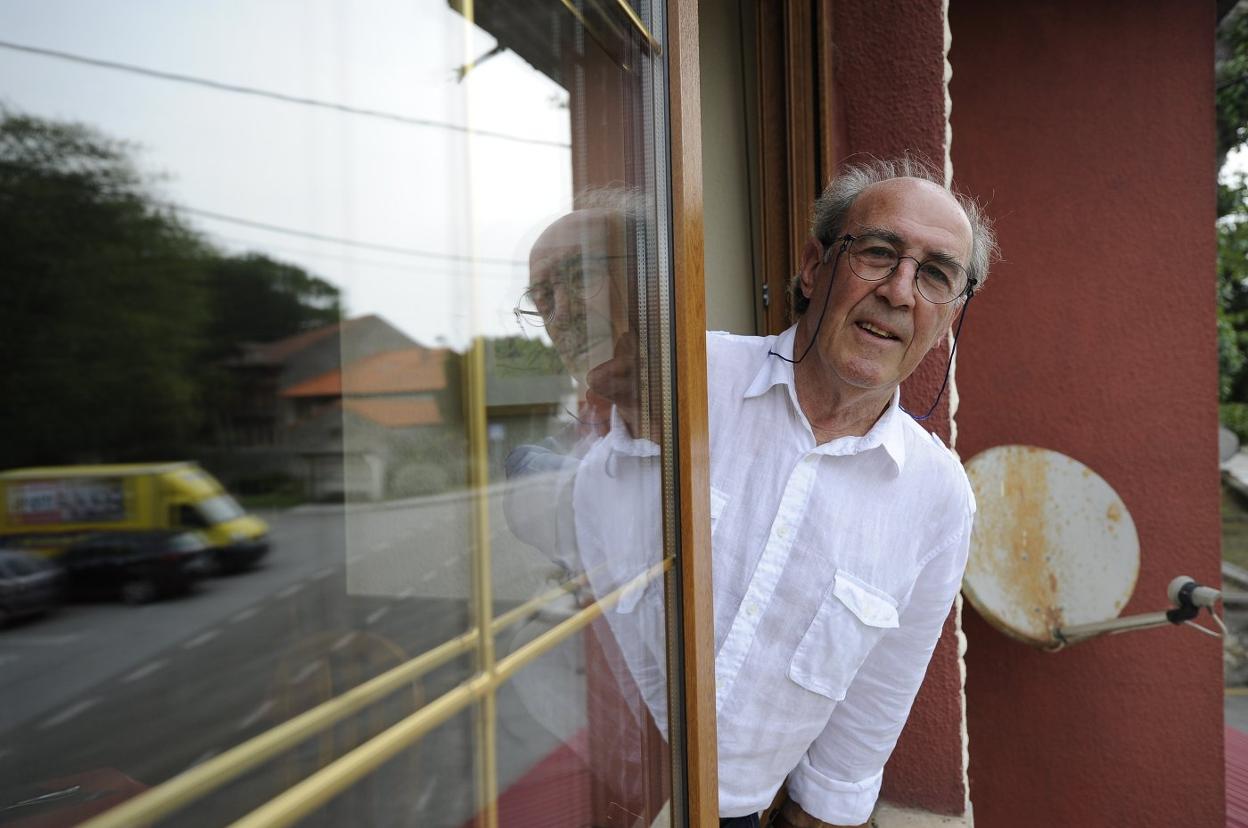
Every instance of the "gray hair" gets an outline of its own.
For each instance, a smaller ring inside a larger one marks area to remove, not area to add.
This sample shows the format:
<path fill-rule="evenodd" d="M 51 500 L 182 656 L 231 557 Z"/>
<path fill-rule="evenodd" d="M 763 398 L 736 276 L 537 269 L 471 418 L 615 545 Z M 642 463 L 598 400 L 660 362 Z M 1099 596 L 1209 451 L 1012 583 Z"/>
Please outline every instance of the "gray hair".
<path fill-rule="evenodd" d="M 972 248 L 967 270 L 978 291 L 983 289 L 992 262 L 1000 255 L 991 221 L 973 198 L 948 190 L 943 177 L 930 162 L 907 155 L 900 158 L 888 160 L 873 158 L 868 161 L 845 166 L 830 182 L 815 202 L 811 222 L 811 235 L 826 246 L 842 235 L 848 213 L 859 195 L 872 185 L 896 178 L 914 178 L 930 182 L 950 192 L 967 217 L 972 231 Z M 802 293 L 799 279 L 794 277 L 791 287 L 791 298 L 794 315 L 803 315 L 811 301 Z"/>

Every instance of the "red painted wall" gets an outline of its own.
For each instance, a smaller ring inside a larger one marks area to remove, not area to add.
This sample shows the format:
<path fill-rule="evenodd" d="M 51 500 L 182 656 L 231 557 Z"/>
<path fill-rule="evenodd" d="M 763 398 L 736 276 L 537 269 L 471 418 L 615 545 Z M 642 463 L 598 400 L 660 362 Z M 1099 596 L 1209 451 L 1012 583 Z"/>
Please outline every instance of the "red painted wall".
<path fill-rule="evenodd" d="M 909 152 L 922 155 L 942 167 L 945 159 L 944 16 L 941 0 L 854 0 L 834 3 L 833 31 L 836 45 L 835 98 L 841 123 L 836 126 L 847 156 L 863 152 L 886 158 Z M 894 755 L 886 769 L 882 798 L 944 814 L 961 814 L 964 809 L 960 675 L 951 617 L 931 662 L 926 679 Z M 944 376 L 948 349 L 936 348 L 903 389 L 903 403 L 910 410 L 923 413 L 932 405 Z M 949 435 L 948 398 L 944 399 L 928 425 L 948 443 Z"/>
<path fill-rule="evenodd" d="M 1183 573 L 1214 584 L 1220 581 L 1214 292 L 1213 3 L 1161 0 L 1144 3 L 1089 3 L 1078 0 L 959 0 L 951 4 L 953 160 L 957 184 L 985 199 L 997 223 L 1005 259 L 969 311 L 958 368 L 958 446 L 964 460 L 995 444 L 1028 443 L 1061 451 L 1091 466 L 1117 490 L 1134 518 L 1141 541 L 1141 573 L 1126 614 L 1163 609 L 1168 579 Z M 977 827 L 1224 825 L 1220 648 L 1214 640 L 1185 629 L 1154 630 L 1094 641 L 1051 655 L 1004 638 L 969 609 L 966 613 L 971 794 Z"/>

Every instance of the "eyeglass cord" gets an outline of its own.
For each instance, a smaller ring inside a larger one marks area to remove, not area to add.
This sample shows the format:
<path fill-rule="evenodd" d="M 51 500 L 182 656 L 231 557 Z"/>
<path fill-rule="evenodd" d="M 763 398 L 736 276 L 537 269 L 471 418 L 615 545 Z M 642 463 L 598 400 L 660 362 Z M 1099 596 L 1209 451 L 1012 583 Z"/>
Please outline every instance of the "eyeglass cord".
<path fill-rule="evenodd" d="M 940 401 L 947 385 L 957 345 L 970 301 L 974 297 L 973 287 L 962 307 L 941 386 L 936 397 L 928 411 L 921 416 L 916 415 L 901 406 L 901 410 L 920 423 L 931 417 Z M 842 245 L 838 250 L 834 261 L 818 323 L 810 341 L 800 357 L 791 359 L 771 350 L 767 353 L 795 366 L 805 359 L 816 341 L 830 302 L 830 294 L 835 277 L 837 264 L 846 245 Z"/>

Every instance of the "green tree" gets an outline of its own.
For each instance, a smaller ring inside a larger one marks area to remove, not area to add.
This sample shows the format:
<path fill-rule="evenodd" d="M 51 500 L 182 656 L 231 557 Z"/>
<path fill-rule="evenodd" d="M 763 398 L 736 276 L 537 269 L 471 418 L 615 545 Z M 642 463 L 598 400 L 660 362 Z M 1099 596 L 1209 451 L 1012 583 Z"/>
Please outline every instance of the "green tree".
<path fill-rule="evenodd" d="M 245 342 L 270 341 L 340 319 L 341 305 L 338 289 L 298 268 L 258 255 L 224 256 L 180 219 L 175 208 L 161 202 L 134 162 L 135 148 L 81 124 L 56 122 L 0 110 L 0 243 L 5 253 L 0 275 L 0 343 L 6 364 L 0 379 L 0 466 L 178 458 L 186 455 L 206 424 L 232 400 L 231 375 L 220 365 Z"/>
<path fill-rule="evenodd" d="M 0 378 L 0 465 L 151 456 L 183 443 L 196 426 L 196 383 L 188 368 L 201 345 L 198 336 L 204 320 L 203 266 L 211 251 L 171 211 L 155 202 L 131 159 L 133 148 L 104 136 L 85 125 L 53 122 L 0 112 L 0 242 L 6 255 L 0 280 L 0 332 L 6 364 Z"/>
<path fill-rule="evenodd" d="M 214 258 L 206 269 L 212 310 L 207 332 L 211 357 L 229 357 L 240 343 L 270 341 L 296 334 L 308 329 L 338 322 L 342 312 L 339 290 L 328 282 L 309 274 L 300 268 L 255 253 L 239 256 Z"/>
<path fill-rule="evenodd" d="M 1248 303 L 1248 187 L 1242 175 L 1219 184 L 1217 205 L 1218 225 L 1217 327 L 1220 387 L 1220 399 L 1225 403 L 1241 405 L 1248 403 Z M 1248 137 L 1248 14 L 1239 4 L 1223 3 L 1219 6 L 1220 20 L 1217 33 L 1216 137 L 1217 167 L 1222 168 L 1229 152 L 1243 146 Z M 1239 411 L 1224 409 L 1224 419 L 1248 422 Z"/>

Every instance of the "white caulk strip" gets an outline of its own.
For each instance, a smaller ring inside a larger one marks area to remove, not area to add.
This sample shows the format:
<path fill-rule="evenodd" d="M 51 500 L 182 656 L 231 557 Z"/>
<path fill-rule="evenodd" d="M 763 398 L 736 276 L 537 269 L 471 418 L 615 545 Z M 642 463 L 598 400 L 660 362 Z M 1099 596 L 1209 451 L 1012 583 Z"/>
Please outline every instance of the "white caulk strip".
<path fill-rule="evenodd" d="M 158 671 L 167 665 L 167 661 L 163 659 L 158 659 L 147 663 L 132 672 L 123 678 L 122 682 L 127 684 L 136 682 Z"/>
<path fill-rule="evenodd" d="M 38 729 L 44 730 L 53 728 L 69 721 L 98 704 L 99 698 L 88 698 L 68 707 L 57 714 L 45 720 L 38 725 Z"/>
<path fill-rule="evenodd" d="M 266 716 L 270 712 L 274 706 L 273 700 L 267 700 L 246 717 L 238 723 L 236 730 L 245 730 L 253 726 Z"/>

